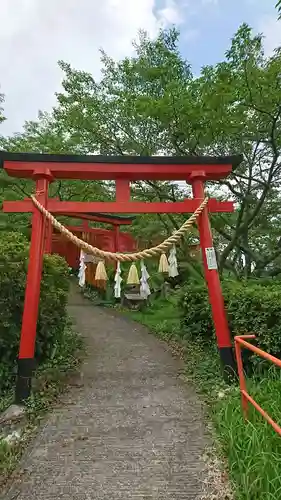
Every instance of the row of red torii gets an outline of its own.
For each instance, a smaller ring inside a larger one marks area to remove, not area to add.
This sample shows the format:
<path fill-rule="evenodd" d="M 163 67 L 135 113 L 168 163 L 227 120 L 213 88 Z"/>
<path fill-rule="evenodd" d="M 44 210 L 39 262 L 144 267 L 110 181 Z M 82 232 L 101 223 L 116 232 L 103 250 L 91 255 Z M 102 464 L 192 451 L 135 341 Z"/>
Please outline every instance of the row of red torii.
<path fill-rule="evenodd" d="M 98 156 L 94 155 L 55 155 L 31 153 L 16 153 L 0 152 L 1 165 L 9 176 L 20 178 L 33 179 L 35 183 L 35 196 L 44 207 L 55 216 L 61 214 L 103 213 L 108 214 L 165 213 L 193 213 L 205 198 L 204 187 L 206 181 L 222 179 L 229 175 L 234 167 L 238 166 L 242 160 L 241 155 L 222 157 L 199 156 L 185 157 Z M 29 198 L 21 201 L 4 201 L 3 212 L 32 213 L 32 228 L 28 269 L 18 359 L 18 374 L 16 388 L 16 403 L 21 404 L 29 397 L 31 390 L 31 381 L 35 366 L 34 358 L 43 257 L 46 231 L 50 231 L 46 219 Z M 220 357 L 225 371 L 234 370 L 234 362 L 231 338 L 225 311 L 209 220 L 208 212 L 234 212 L 234 202 L 209 199 L 208 204 L 198 219 L 202 256 Z M 97 202 L 65 201 L 49 198 L 48 191 L 50 183 L 59 179 L 100 180 L 114 180 L 116 185 L 116 198 L 114 202 Z M 130 181 L 185 181 L 192 185 L 193 198 L 177 202 L 139 202 L 130 200 Z"/>

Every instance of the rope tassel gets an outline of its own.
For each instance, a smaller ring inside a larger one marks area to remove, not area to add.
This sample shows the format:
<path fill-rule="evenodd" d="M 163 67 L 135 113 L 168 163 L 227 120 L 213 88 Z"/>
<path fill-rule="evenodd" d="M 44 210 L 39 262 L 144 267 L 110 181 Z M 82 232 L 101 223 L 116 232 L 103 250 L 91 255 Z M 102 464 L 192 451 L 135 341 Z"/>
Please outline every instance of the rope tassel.
<path fill-rule="evenodd" d="M 130 267 L 128 276 L 127 280 L 127 284 L 132 285 L 139 284 L 139 280 L 138 271 L 136 266 L 135 263 L 132 263 L 131 267 Z"/>
<path fill-rule="evenodd" d="M 143 261 L 141 261 L 141 270 L 140 289 L 140 294 L 142 298 L 147 299 L 147 298 L 151 293 L 150 288 L 148 282 L 148 278 L 149 280 L 150 276 Z"/>
<path fill-rule="evenodd" d="M 96 282 L 97 281 L 106 281 L 108 278 L 105 266 L 104 261 L 99 261 L 97 265 L 95 277 Z"/>
<path fill-rule="evenodd" d="M 166 254 L 164 253 L 163 252 L 160 258 L 158 272 L 164 273 L 168 273 L 169 271 L 169 265 Z"/>
<path fill-rule="evenodd" d="M 80 255 L 79 274 L 78 272 L 79 284 L 80 287 L 84 287 L 85 286 L 86 272 L 87 266 L 86 268 L 85 261 L 85 254 L 82 249 L 80 253 Z"/>
<path fill-rule="evenodd" d="M 121 296 L 121 284 L 122 280 L 121 273 L 121 268 L 119 260 L 117 263 L 117 267 L 115 276 L 114 281 L 115 279 L 114 294 L 115 298 L 120 298 Z"/>
<path fill-rule="evenodd" d="M 173 246 L 170 250 L 169 259 L 168 257 L 169 265 L 169 277 L 175 277 L 179 275 L 177 261 L 176 252 L 176 248 L 174 244 Z"/>

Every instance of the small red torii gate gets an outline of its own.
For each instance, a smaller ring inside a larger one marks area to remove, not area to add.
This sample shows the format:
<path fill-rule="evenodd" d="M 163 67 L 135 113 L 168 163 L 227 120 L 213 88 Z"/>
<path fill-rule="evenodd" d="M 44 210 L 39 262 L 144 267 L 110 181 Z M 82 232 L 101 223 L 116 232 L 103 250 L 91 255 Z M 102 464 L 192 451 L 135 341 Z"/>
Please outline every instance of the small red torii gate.
<path fill-rule="evenodd" d="M 92 155 L 55 155 L 31 153 L 14 153 L 0 152 L 0 160 L 7 174 L 14 177 L 34 179 L 36 185 L 35 194 L 39 202 L 53 214 L 96 212 L 113 213 L 193 213 L 205 197 L 204 186 L 206 181 L 224 178 L 243 160 L 241 155 L 222 157 L 199 156 L 187 157 L 96 156 Z M 3 203 L 3 212 L 29 212 L 33 214 L 29 262 L 18 361 L 18 376 L 16 388 L 16 403 L 23 403 L 31 392 L 31 380 L 34 369 L 34 357 L 43 256 L 45 233 L 47 225 L 44 217 L 30 199 L 19 201 L 7 201 Z M 209 220 L 208 212 L 232 212 L 234 208 L 233 202 L 210 199 L 207 206 L 199 218 L 198 223 L 205 276 L 208 288 L 219 352 L 224 369 L 234 369 L 234 362 L 231 338 L 225 311 Z M 50 183 L 57 179 L 104 180 L 115 180 L 116 188 L 116 202 L 90 202 L 60 201 L 48 198 L 48 188 Z M 139 202 L 130 200 L 130 181 L 163 180 L 185 181 L 192 185 L 193 198 L 178 202 Z"/>
<path fill-rule="evenodd" d="M 65 227 L 74 234 L 80 238 L 85 239 L 84 234 L 87 238 L 86 241 L 92 245 L 107 251 L 116 252 L 135 252 L 137 249 L 137 242 L 129 233 L 120 231 L 121 226 L 131 225 L 133 221 L 134 217 L 117 215 L 113 216 L 109 214 L 77 214 L 76 213 L 62 214 L 72 219 L 80 219 L 80 225 L 73 225 L 66 224 Z M 46 220 L 47 228 L 45 232 L 45 253 L 56 253 L 64 257 L 70 267 L 77 270 L 79 266 L 80 249 L 73 243 L 65 238 L 58 232 L 53 230 L 52 225 Z M 92 227 L 88 224 L 91 222 L 100 222 L 111 226 L 111 229 Z"/>

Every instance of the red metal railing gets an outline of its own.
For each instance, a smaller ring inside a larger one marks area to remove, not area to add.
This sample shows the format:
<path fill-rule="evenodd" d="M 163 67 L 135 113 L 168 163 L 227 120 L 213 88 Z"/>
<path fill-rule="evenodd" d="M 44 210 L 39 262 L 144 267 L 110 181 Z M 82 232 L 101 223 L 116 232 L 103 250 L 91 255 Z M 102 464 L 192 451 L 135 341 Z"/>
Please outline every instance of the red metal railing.
<path fill-rule="evenodd" d="M 247 340 L 256 338 L 256 335 L 245 335 L 241 336 L 235 336 L 235 348 L 236 356 L 240 387 L 242 409 L 245 420 L 248 418 L 248 413 L 249 401 L 255 408 L 265 419 L 281 437 L 281 427 L 275 422 L 272 419 L 258 404 L 248 393 L 246 389 L 246 383 L 241 353 L 241 347 L 246 348 L 263 358 L 274 363 L 276 365 L 281 368 L 281 360 L 269 354 L 257 347 L 253 345 L 246 341 Z"/>

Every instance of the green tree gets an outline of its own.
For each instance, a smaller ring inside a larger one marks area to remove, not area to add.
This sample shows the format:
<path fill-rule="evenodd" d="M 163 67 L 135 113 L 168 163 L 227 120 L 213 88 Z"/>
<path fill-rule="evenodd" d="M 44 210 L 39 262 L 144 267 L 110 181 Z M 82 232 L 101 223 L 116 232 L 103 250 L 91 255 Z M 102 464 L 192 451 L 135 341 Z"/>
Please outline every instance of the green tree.
<path fill-rule="evenodd" d="M 278 13 L 278 19 L 281 19 L 281 0 L 278 0 L 276 4 L 276 6 Z"/>
<path fill-rule="evenodd" d="M 4 112 L 2 105 L 2 104 L 4 101 L 4 94 L 1 94 L 0 92 L 0 123 L 4 121 L 5 119 L 4 115 L 3 114 L 3 110 Z"/>
<path fill-rule="evenodd" d="M 102 53 L 103 76 L 100 82 L 96 82 L 90 74 L 72 69 L 67 63 L 59 63 L 65 74 L 62 92 L 57 95 L 59 104 L 55 111 L 55 117 L 76 150 L 85 152 L 96 151 L 108 154 L 217 154 L 244 153 L 244 162 L 230 178 L 210 188 L 219 197 L 231 195 L 238 205 L 235 216 L 213 217 L 213 225 L 217 229 L 216 238 L 220 252 L 219 260 L 221 269 L 228 269 L 237 274 L 280 272 L 273 263 L 277 263 L 281 253 L 278 231 L 280 224 L 280 200 L 279 193 L 280 171 L 280 121 L 281 105 L 280 78 L 281 62 L 279 49 L 269 59 L 264 56 L 261 36 L 253 36 L 250 28 L 244 23 L 235 35 L 225 61 L 213 66 L 204 67 L 198 79 L 193 77 L 190 67 L 181 56 L 178 49 L 178 33 L 174 30 L 162 32 L 156 40 L 150 40 L 143 32 L 135 46 L 136 56 L 117 63 Z M 171 184 L 149 183 L 150 190 L 145 188 L 146 199 L 173 199 Z M 172 225 L 177 226 L 178 222 L 173 218 Z"/>
<path fill-rule="evenodd" d="M 26 152 L 53 153 L 69 153 L 73 152 L 70 142 L 65 140 L 65 136 L 56 120 L 48 113 L 39 112 L 38 121 L 29 121 L 24 124 L 23 132 L 9 137 L 0 137 L 0 149 L 13 152 L 21 151 Z M 50 197 L 57 197 L 62 200 L 82 200 L 101 200 L 110 199 L 112 190 L 111 185 L 103 182 L 81 181 L 75 181 L 67 180 L 65 181 L 57 181 L 51 184 L 50 189 Z M 3 170 L 0 174 L 0 203 L 4 200 L 13 200 L 22 199 L 31 195 L 34 189 L 34 183 L 30 180 L 9 178 Z M 30 215 L 26 214 L 0 214 L 0 230 L 11 231 L 19 231 L 29 235 L 30 231 Z"/>
<path fill-rule="evenodd" d="M 231 178 L 221 183 L 229 189 L 238 205 L 236 223 L 230 227 L 232 234 L 221 233 L 228 241 L 220 256 L 220 262 L 222 269 L 228 259 L 242 256 L 247 263 L 242 267 L 248 276 L 254 269 L 258 275 L 265 270 L 269 271 L 269 267 L 281 254 L 279 233 L 280 217 L 280 161 L 281 89 L 280 84 L 281 52 L 279 48 L 273 56 L 268 58 L 264 56 L 261 36 L 253 36 L 248 26 L 243 24 L 232 40 L 232 45 L 226 56 L 226 61 L 210 68 L 204 68 L 201 84 L 210 101 L 216 96 L 218 119 L 210 125 L 214 135 L 214 142 L 207 150 L 214 153 L 227 152 L 235 149 L 244 153 L 244 162 Z"/>
<path fill-rule="evenodd" d="M 21 137 L 10 138 L 5 148 L 21 148 L 25 141 L 35 150 L 58 152 L 152 155 L 157 154 L 186 155 L 243 153 L 244 161 L 228 179 L 208 185 L 209 193 L 223 199 L 232 197 L 237 207 L 235 214 L 212 216 L 212 222 L 221 271 L 230 272 L 237 276 L 276 274 L 281 273 L 280 220 L 280 180 L 281 50 L 277 49 L 271 57 L 264 57 L 262 36 L 255 36 L 247 25 L 243 24 L 236 33 L 223 62 L 203 68 L 199 77 L 194 77 L 189 65 L 181 56 L 178 46 L 178 34 L 177 30 L 161 31 L 154 41 L 143 32 L 135 44 L 135 56 L 116 62 L 102 52 L 102 77 L 98 82 L 88 73 L 76 70 L 63 61 L 59 64 L 65 75 L 61 91 L 57 95 L 57 105 L 51 115 L 41 115 L 39 122 L 28 125 Z M 133 196 L 137 199 L 174 201 L 190 194 L 189 188 L 168 182 L 140 182 L 133 185 Z M 162 215 L 139 217 L 134 230 L 144 232 L 148 226 L 151 232 L 168 233 L 181 224 L 184 216 Z M 75 195 L 84 199 L 99 197 L 95 190 L 81 191 L 82 183 Z M 112 186 L 104 182 L 100 187 L 100 196 L 113 196 Z M 69 189 L 68 182 L 53 189 Z"/>

